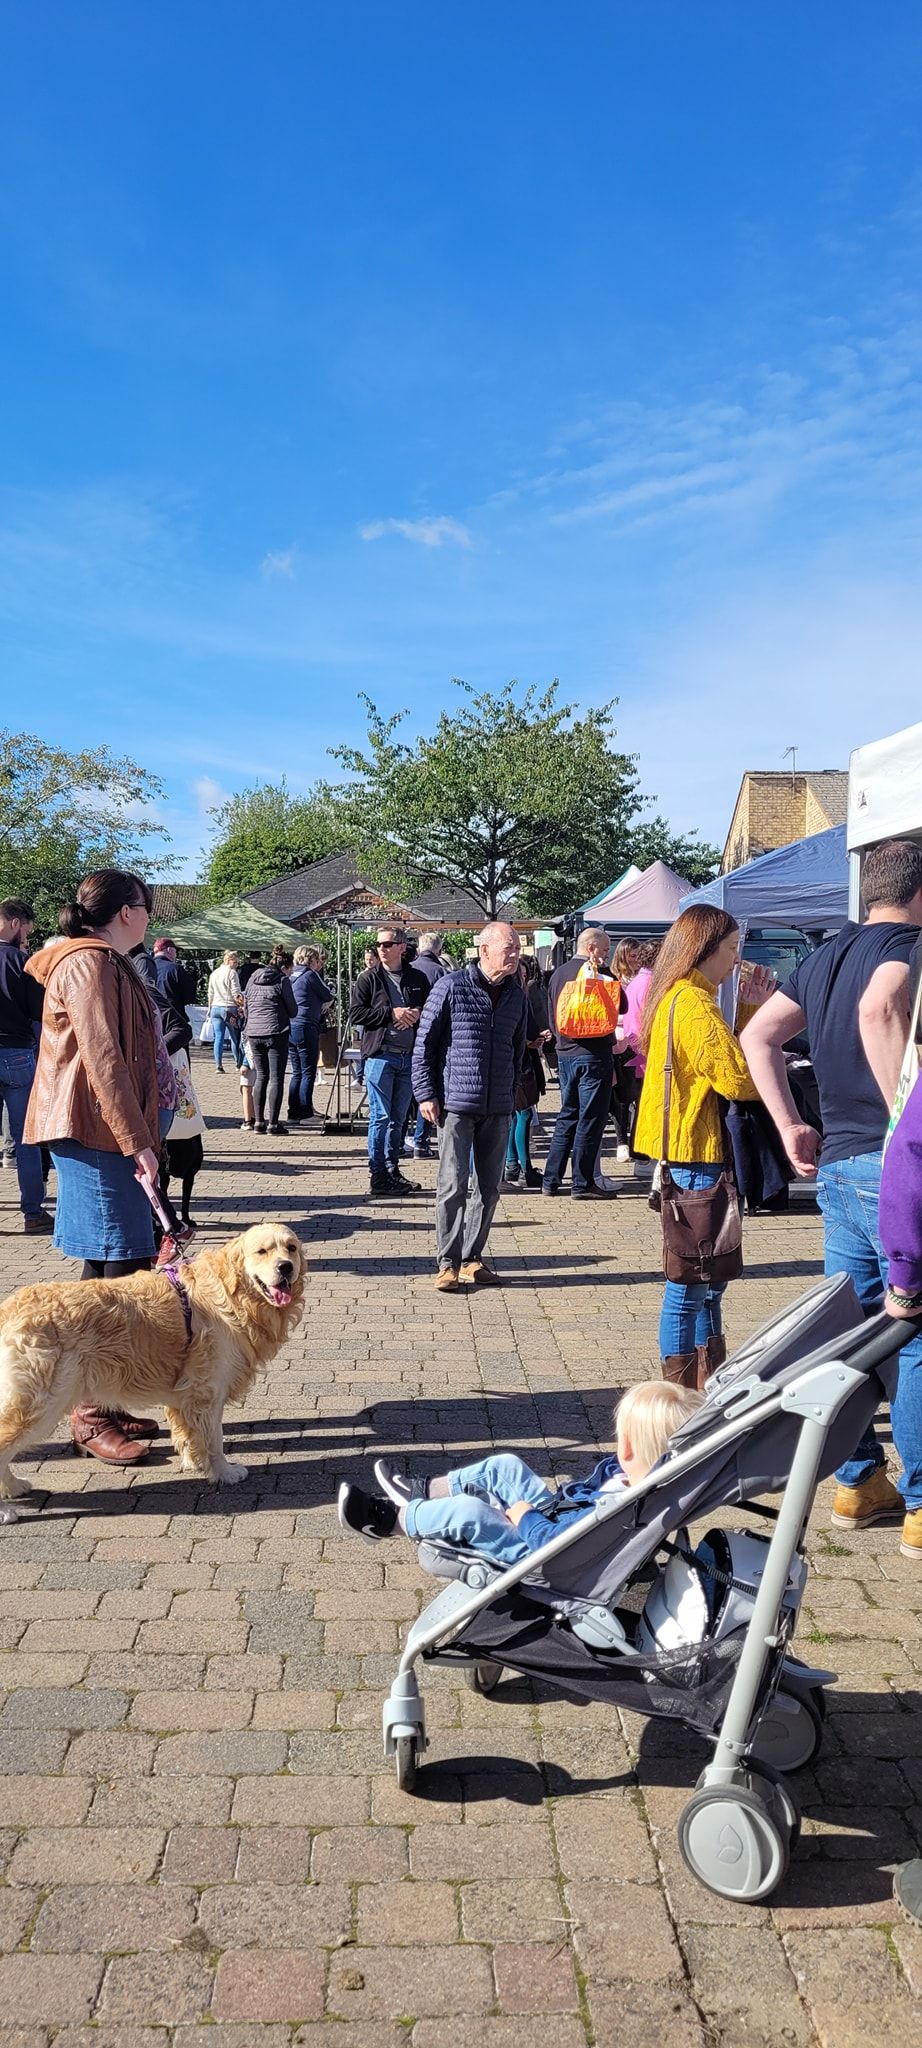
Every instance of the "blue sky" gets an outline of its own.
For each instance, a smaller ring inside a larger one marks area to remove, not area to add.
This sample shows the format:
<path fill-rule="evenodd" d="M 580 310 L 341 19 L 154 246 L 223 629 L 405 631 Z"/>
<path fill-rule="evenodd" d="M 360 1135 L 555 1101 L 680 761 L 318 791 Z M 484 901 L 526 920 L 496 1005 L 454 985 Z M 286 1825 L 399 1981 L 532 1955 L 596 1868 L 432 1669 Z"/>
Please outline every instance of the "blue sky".
<path fill-rule="evenodd" d="M 0 88 L 0 237 L 7 317 L 0 324 L 0 599 L 4 721 L 69 746 L 106 741 L 163 775 L 170 797 L 162 812 L 189 874 L 207 833 L 206 807 L 224 792 L 285 772 L 295 788 L 330 770 L 326 747 L 363 731 L 358 691 L 430 728 L 459 674 L 481 688 L 558 676 L 579 705 L 619 695 L 619 735 L 674 827 L 723 839 L 743 769 L 776 766 L 791 743 L 804 767 L 844 766 L 851 747 L 921 716 L 921 18 L 910 6 L 686 1 L 429 5 L 417 0 L 264 0 L 259 8 L 186 0 L 48 0 L 6 10 Z"/>

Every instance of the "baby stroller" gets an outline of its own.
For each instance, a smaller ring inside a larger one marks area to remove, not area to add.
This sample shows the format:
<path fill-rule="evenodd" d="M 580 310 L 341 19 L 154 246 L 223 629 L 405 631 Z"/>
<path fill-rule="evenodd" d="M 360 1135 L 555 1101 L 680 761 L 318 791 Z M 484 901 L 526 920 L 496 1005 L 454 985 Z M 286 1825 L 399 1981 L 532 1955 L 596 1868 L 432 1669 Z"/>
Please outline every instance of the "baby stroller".
<path fill-rule="evenodd" d="M 876 1409 L 894 1390 L 900 1348 L 918 1328 L 881 1315 L 865 1320 L 850 1280 L 844 1274 L 817 1284 L 793 1307 L 770 1320 L 711 1378 L 703 1407 L 673 1436 L 666 1458 L 637 1487 L 607 1496 L 543 1547 L 505 1571 L 478 1554 L 435 1542 L 420 1545 L 420 1560 L 430 1573 L 450 1580 L 412 1626 L 383 1713 L 385 1755 L 395 1757 L 398 1785 L 411 1792 L 427 1735 L 416 1662 L 461 1665 L 474 1690 L 491 1692 L 504 1668 L 643 1714 L 681 1721 L 713 1741 L 715 1752 L 678 1820 L 682 1857 L 699 1881 L 721 1897 L 752 1902 L 766 1898 L 781 1881 L 799 1831 L 799 1811 L 784 1774 L 811 1761 L 822 1741 L 825 1687 L 836 1674 L 797 1662 L 790 1649 L 806 1578 L 803 1541 L 817 1486 L 851 1453 Z M 770 1520 L 771 1538 L 715 1532 L 693 1553 L 685 1525 L 727 1506 Z M 686 1613 L 696 1586 L 702 1626 L 689 1629 Z M 747 1505 L 768 1492 L 783 1492 L 780 1508 Z"/>

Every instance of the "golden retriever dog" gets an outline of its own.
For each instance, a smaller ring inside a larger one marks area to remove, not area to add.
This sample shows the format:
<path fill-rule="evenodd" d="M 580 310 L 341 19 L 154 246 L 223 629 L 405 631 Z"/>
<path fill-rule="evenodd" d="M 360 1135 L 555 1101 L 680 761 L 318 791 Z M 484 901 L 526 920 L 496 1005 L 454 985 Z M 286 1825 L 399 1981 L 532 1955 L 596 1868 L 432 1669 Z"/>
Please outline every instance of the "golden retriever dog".
<path fill-rule="evenodd" d="M 259 1367 L 267 1364 L 286 1340 L 302 1313 L 304 1258 L 298 1237 L 284 1224 L 266 1223 L 250 1228 L 220 1249 L 206 1251 L 177 1270 L 191 1311 L 191 1337 L 182 1298 L 164 1272 L 149 1271 L 117 1279 L 28 1285 L 0 1306 L 0 1499 L 15 1499 L 32 1489 L 10 1471 L 10 1459 L 30 1441 L 45 1439 L 63 1414 L 81 1401 L 105 1408 L 144 1411 L 151 1403 L 164 1406 L 181 1469 L 229 1485 L 245 1479 L 247 1468 L 224 1457 L 221 1417 L 227 1401 L 243 1401 Z"/>

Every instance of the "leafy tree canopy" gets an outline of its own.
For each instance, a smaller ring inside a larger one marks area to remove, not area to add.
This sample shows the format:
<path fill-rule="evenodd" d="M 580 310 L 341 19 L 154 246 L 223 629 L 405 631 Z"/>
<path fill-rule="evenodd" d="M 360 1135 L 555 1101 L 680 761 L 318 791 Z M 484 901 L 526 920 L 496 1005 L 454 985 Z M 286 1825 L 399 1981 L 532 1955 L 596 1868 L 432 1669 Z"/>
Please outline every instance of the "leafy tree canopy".
<path fill-rule="evenodd" d="M 224 805 L 212 811 L 215 839 L 209 854 L 205 876 L 211 900 L 219 902 L 293 872 L 330 853 L 340 850 L 346 842 L 347 828 L 330 790 L 321 783 L 305 796 L 292 796 L 284 776 L 279 784 L 265 783 L 254 789 L 232 795 Z"/>
<path fill-rule="evenodd" d="M 718 853 L 693 839 L 674 839 L 662 818 L 645 822 L 635 759 L 615 749 L 614 700 L 577 718 L 575 706 L 560 702 L 557 681 L 543 691 L 510 683 L 497 694 L 481 693 L 459 680 L 461 706 L 441 714 L 434 735 L 409 744 L 397 735 L 405 713 L 386 719 L 366 696 L 368 736 L 365 750 L 344 746 L 330 750 L 354 780 L 334 792 L 341 815 L 348 820 L 347 838 L 369 880 L 394 893 L 412 893 L 443 878 L 471 892 L 487 916 L 495 916 L 503 901 L 514 896 L 521 909 L 535 915 L 556 915 L 590 897 L 636 858 L 639 866 L 658 856 L 682 867 L 692 881 L 712 873 Z"/>
<path fill-rule="evenodd" d="M 159 874 L 173 865 L 162 849 L 167 837 L 163 827 L 147 811 L 164 794 L 159 780 L 130 759 L 116 757 L 105 746 L 72 754 L 51 746 L 35 735 L 0 730 L 0 897 L 21 896 L 33 904 L 40 936 L 56 931 L 59 906 L 72 898 L 81 877 L 99 867 L 114 866 L 134 869 L 147 877 L 154 857 Z"/>

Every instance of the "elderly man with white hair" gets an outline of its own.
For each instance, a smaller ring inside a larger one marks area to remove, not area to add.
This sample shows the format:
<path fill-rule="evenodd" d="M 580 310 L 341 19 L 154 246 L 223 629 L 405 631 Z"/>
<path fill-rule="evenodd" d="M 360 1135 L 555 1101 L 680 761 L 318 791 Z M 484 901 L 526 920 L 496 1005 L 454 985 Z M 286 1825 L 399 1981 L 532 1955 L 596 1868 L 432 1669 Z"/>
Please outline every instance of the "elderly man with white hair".
<path fill-rule="evenodd" d="M 423 1118 L 439 1131 L 439 1163 L 436 1192 L 437 1290 L 456 1292 L 462 1279 L 476 1286 L 501 1284 L 497 1273 L 483 1259 L 497 1203 L 509 1129 L 525 1049 L 527 1010 L 525 994 L 518 973 L 520 941 L 511 925 L 491 922 L 478 936 L 477 962 L 441 978 L 433 986 L 422 1013 L 413 1058 L 413 1089 Z"/>

